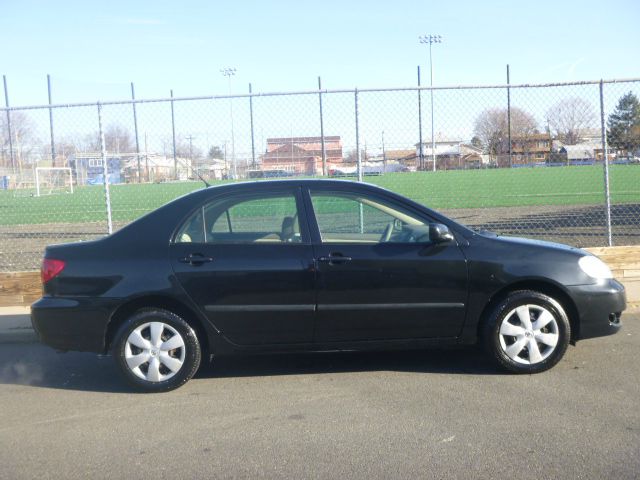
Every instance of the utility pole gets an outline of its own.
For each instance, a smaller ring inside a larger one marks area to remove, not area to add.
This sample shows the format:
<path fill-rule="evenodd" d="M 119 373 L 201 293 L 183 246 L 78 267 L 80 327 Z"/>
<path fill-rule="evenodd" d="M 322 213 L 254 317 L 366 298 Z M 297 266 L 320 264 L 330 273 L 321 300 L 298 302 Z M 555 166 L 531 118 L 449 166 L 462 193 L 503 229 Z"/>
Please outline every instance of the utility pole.
<path fill-rule="evenodd" d="M 233 172 L 234 179 L 237 179 L 237 168 L 235 154 L 234 122 L 233 117 L 233 100 L 231 97 L 231 77 L 236 74 L 236 68 L 230 67 L 220 69 L 220 73 L 228 78 L 229 94 L 230 115 L 231 125 L 231 156 L 233 167 Z"/>
<path fill-rule="evenodd" d="M 48 73 L 47 76 L 48 100 L 49 106 L 49 113 L 50 135 L 51 149 L 52 167 L 56 167 L 56 156 L 54 136 L 53 119 L 53 109 L 51 108 L 52 102 L 52 93 L 50 76 Z"/>
<path fill-rule="evenodd" d="M 510 168 L 513 166 L 512 161 L 512 151 L 511 128 L 511 114 L 510 91 L 510 69 L 507 63 L 506 69 L 507 91 L 507 110 L 508 132 L 508 144 L 509 160 L 509 164 Z"/>
<path fill-rule="evenodd" d="M 188 135 L 190 136 L 185 137 L 189 142 L 189 156 L 190 164 L 188 167 L 189 169 L 190 167 L 193 172 L 193 152 L 192 143 L 194 138 L 192 135 Z"/>
<path fill-rule="evenodd" d="M 384 135 L 384 131 L 382 131 L 381 134 L 382 151 L 383 161 L 383 170 L 385 174 L 386 172 L 386 165 L 387 165 L 385 148 Z"/>
<path fill-rule="evenodd" d="M 421 91 L 421 74 L 420 67 L 418 64 L 417 69 L 418 93 L 418 111 L 419 145 L 419 156 L 417 170 L 424 170 L 424 158 L 422 128 L 422 114 Z"/>
<path fill-rule="evenodd" d="M 141 183 L 142 179 L 141 169 L 140 152 L 139 137 L 136 106 L 134 84 L 135 83 L 131 82 L 131 90 L 132 106 L 134 126 L 136 149 L 137 170 L 138 176 L 138 183 Z"/>
<path fill-rule="evenodd" d="M 170 90 L 171 104 L 171 112 L 172 134 L 173 155 L 174 165 L 174 174 L 175 180 L 178 180 L 178 175 L 177 158 L 176 147 L 175 124 L 174 104 L 173 95 L 173 90 Z"/>
<path fill-rule="evenodd" d="M 145 131 L 144 139 L 145 157 L 145 164 L 146 176 L 147 184 L 150 180 L 149 174 L 148 152 L 148 143 L 147 132 Z"/>
<path fill-rule="evenodd" d="M 11 123 L 11 117 L 9 107 L 10 107 L 6 75 L 3 75 L 4 95 L 5 98 L 6 114 L 7 129 L 9 144 L 9 151 L 11 163 L 12 173 L 15 174 L 16 165 L 14 153 L 13 142 L 12 130 Z"/>
<path fill-rule="evenodd" d="M 442 37 L 439 35 L 430 35 L 419 36 L 420 43 L 429 44 L 429 55 L 430 77 L 430 83 L 431 91 L 430 89 L 431 109 L 431 134 L 432 152 L 433 171 L 436 171 L 435 139 L 434 118 L 433 88 L 433 75 L 432 52 L 432 43 L 442 43 Z"/>

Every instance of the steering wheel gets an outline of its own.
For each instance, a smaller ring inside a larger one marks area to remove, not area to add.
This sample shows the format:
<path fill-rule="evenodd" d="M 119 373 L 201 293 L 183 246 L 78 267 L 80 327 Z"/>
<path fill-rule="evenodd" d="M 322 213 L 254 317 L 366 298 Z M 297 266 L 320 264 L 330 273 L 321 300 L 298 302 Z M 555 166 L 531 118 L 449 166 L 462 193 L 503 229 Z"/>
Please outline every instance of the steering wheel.
<path fill-rule="evenodd" d="M 394 229 L 394 223 L 392 220 L 386 227 L 382 235 L 381 234 L 380 242 L 388 242 L 390 239 Z"/>

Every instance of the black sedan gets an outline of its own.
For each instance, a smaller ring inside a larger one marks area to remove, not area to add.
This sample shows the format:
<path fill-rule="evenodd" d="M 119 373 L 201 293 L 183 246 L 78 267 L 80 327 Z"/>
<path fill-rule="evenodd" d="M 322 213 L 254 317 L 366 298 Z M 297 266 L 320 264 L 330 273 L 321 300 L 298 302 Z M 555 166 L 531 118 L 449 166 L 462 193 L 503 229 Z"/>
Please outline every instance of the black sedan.
<path fill-rule="evenodd" d="M 126 380 L 137 388 L 148 391 L 168 391 L 189 381 L 204 358 L 247 352 L 321 351 L 425 348 L 432 346 L 481 344 L 500 367 L 516 373 L 536 373 L 550 368 L 561 359 L 570 342 L 617 332 L 626 305 L 624 287 L 613 278 L 610 269 L 594 255 L 569 246 L 475 232 L 415 202 L 378 187 L 346 181 L 308 180 L 282 180 L 231 184 L 202 189 L 175 200 L 101 240 L 47 247 L 42 267 L 43 297 L 32 305 L 32 321 L 41 341 L 57 349 L 112 353 Z"/>

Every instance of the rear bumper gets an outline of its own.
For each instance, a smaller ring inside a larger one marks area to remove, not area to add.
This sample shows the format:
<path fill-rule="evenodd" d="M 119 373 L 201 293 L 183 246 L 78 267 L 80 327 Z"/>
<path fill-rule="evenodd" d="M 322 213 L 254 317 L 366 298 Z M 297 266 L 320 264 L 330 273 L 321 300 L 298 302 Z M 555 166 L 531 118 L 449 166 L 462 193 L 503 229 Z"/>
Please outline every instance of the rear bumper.
<path fill-rule="evenodd" d="M 105 306 L 96 305 L 95 299 L 83 298 L 69 298 L 43 297 L 31 305 L 31 321 L 41 343 L 60 350 L 86 351 L 100 353 L 104 352 L 105 344 L 105 334 L 111 310 Z"/>
<path fill-rule="evenodd" d="M 567 287 L 576 305 L 580 320 L 579 331 L 576 340 L 586 339 L 614 334 L 621 329 L 620 315 L 626 308 L 626 298 L 624 286 L 614 279 L 611 279 L 599 284 Z"/>

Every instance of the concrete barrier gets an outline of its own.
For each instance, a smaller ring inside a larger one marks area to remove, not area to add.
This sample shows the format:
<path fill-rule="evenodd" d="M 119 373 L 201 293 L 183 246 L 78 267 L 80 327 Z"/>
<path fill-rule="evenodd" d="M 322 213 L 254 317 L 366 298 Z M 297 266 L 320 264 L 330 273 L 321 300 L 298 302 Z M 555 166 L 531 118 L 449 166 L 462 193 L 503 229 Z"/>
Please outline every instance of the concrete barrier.
<path fill-rule="evenodd" d="M 11 343 L 27 343 L 37 341 L 36 333 L 33 331 L 30 319 L 30 310 L 28 306 L 14 306 L 10 307 L 0 307 L 0 344 Z"/>

